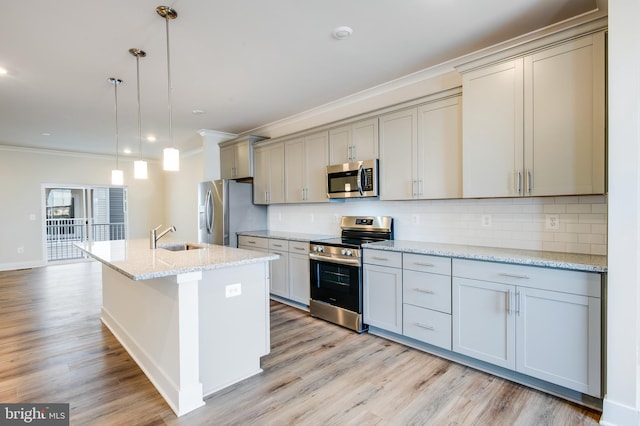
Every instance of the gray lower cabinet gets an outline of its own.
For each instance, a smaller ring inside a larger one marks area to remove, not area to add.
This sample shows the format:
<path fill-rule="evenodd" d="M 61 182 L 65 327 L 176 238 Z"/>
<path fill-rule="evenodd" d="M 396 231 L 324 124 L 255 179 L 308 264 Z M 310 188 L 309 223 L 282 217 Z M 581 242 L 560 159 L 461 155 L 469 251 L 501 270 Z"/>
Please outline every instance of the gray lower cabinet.
<path fill-rule="evenodd" d="M 392 332 L 402 334 L 402 253 L 380 251 L 374 250 L 364 250 L 363 283 L 363 321 L 368 325 Z"/>
<path fill-rule="evenodd" d="M 269 239 L 269 253 L 278 254 L 280 258 L 271 261 L 271 269 L 270 290 L 271 294 L 282 297 L 287 298 L 289 297 L 289 281 L 288 276 L 289 264 L 288 241 L 279 239 Z"/>
<path fill-rule="evenodd" d="M 602 397 L 601 378 L 601 274 L 455 259 L 453 263 L 453 351 L 596 397 Z"/>
<path fill-rule="evenodd" d="M 270 293 L 286 301 L 296 302 L 295 306 L 303 305 L 308 307 L 310 296 L 310 276 L 308 252 L 309 245 L 308 241 L 292 241 L 285 239 L 258 237 L 240 235 L 238 239 L 238 247 L 251 250 L 268 252 L 279 255 L 279 259 L 270 261 Z"/>
<path fill-rule="evenodd" d="M 419 340 L 451 351 L 452 345 L 451 287 L 451 258 L 404 253 L 403 258 L 403 334 L 408 337 Z"/>
<path fill-rule="evenodd" d="M 310 270 L 308 250 L 309 250 L 309 242 L 289 241 L 289 261 L 288 265 L 289 269 L 288 273 L 289 285 L 289 298 L 298 303 L 308 306 L 310 297 Z"/>

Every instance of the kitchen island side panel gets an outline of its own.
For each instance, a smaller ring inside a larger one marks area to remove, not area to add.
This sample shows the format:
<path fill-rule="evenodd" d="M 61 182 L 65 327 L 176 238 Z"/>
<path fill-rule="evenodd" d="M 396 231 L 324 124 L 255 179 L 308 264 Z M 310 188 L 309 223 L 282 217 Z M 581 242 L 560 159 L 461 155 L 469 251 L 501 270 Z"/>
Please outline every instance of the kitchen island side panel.
<path fill-rule="evenodd" d="M 199 291 L 200 335 L 200 376 L 205 396 L 260 372 L 260 357 L 270 353 L 269 289 L 268 280 L 268 263 L 264 262 L 212 271 L 204 271 Z"/>

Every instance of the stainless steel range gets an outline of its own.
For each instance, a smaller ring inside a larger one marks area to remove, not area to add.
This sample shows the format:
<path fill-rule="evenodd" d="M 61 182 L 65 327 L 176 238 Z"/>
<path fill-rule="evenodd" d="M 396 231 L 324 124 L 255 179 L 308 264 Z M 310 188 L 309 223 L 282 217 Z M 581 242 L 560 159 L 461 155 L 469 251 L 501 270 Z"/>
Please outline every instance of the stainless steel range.
<path fill-rule="evenodd" d="M 362 255 L 361 246 L 365 243 L 393 239 L 392 217 L 383 216 L 343 216 L 341 222 L 341 238 L 315 241 L 310 241 L 310 272 L 311 290 L 310 311 L 311 315 L 340 325 L 358 332 L 366 331 L 368 327 L 363 321 L 362 314 L 363 310 Z"/>

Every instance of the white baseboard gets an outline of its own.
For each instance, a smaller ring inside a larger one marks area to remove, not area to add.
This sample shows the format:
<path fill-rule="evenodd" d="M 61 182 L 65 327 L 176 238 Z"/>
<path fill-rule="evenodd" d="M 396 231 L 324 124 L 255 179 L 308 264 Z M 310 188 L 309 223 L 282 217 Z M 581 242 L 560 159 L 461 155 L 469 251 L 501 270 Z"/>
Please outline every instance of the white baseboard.
<path fill-rule="evenodd" d="M 601 425 L 618 426 L 634 425 L 635 426 L 640 425 L 640 411 L 636 408 L 627 406 L 611 400 L 606 397 L 603 401 L 603 410 L 600 422 Z"/>

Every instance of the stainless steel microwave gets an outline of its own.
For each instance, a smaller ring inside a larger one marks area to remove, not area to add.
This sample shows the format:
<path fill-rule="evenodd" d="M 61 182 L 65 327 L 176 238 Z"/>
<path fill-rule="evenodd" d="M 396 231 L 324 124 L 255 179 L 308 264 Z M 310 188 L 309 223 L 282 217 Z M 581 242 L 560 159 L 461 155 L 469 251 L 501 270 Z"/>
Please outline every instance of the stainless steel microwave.
<path fill-rule="evenodd" d="M 378 197 L 378 159 L 331 165 L 326 167 L 327 181 L 327 195 L 329 199 L 348 198 Z"/>

